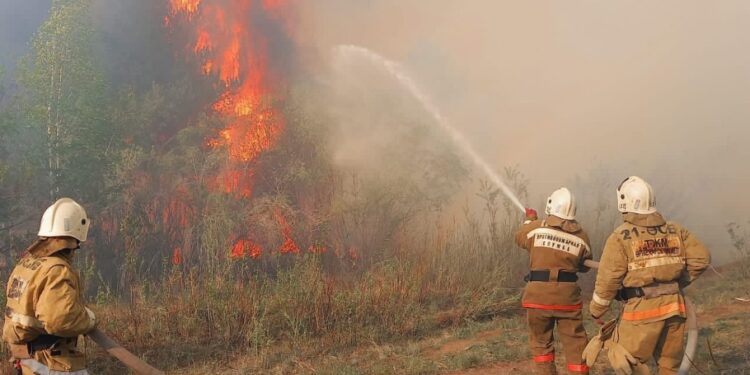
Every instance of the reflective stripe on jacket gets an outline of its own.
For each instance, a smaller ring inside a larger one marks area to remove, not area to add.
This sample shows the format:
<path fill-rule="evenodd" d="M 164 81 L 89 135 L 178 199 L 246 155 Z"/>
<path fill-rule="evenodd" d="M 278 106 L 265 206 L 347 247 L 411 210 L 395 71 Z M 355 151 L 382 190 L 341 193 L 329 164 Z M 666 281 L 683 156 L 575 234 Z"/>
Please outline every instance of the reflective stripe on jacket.
<path fill-rule="evenodd" d="M 572 273 L 588 271 L 583 265 L 584 260 L 591 259 L 591 253 L 588 237 L 575 220 L 564 220 L 550 215 L 546 220 L 529 221 L 523 224 L 516 235 L 516 244 L 529 251 L 529 269 L 537 271 L 550 271 L 550 281 L 531 281 L 527 283 L 521 305 L 526 308 L 563 311 L 575 311 L 581 309 L 581 291 L 576 282 L 557 282 L 557 276 L 561 270 Z"/>

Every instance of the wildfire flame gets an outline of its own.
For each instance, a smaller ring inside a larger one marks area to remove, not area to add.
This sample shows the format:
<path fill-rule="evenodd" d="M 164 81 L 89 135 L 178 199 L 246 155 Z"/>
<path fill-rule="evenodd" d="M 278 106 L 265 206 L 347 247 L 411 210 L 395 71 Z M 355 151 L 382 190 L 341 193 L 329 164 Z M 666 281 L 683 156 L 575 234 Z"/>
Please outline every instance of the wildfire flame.
<path fill-rule="evenodd" d="M 182 262 L 182 251 L 180 247 L 177 247 L 173 249 L 172 262 L 173 265 L 180 265 Z"/>
<path fill-rule="evenodd" d="M 285 16 L 288 12 L 288 0 L 170 0 L 170 15 L 165 18 L 165 25 L 172 26 L 174 18 L 181 17 L 193 28 L 194 34 L 188 49 L 201 59 L 201 73 L 215 77 L 223 84 L 224 91 L 210 108 L 226 120 L 228 125 L 205 142 L 209 148 L 227 150 L 228 162 L 224 171 L 218 171 L 213 188 L 246 200 L 252 196 L 255 175 L 254 164 L 258 157 L 274 147 L 283 132 L 285 123 L 282 115 L 272 104 L 277 97 L 268 69 L 268 38 L 259 28 L 253 15 L 260 13 L 288 27 L 289 23 Z M 299 253 L 299 248 L 292 238 L 292 231 L 282 213 L 277 210 L 274 215 L 282 231 L 283 243 L 279 249 L 280 253 Z M 239 239 L 230 250 L 230 257 L 238 258 L 248 255 L 253 258 L 261 257 L 262 247 L 247 239 Z"/>
<path fill-rule="evenodd" d="M 276 210 L 275 215 L 276 219 L 282 230 L 283 239 L 283 243 L 279 251 L 283 254 L 290 253 L 297 254 L 301 251 L 292 238 L 292 231 L 286 219 L 280 210 Z"/>
<path fill-rule="evenodd" d="M 250 256 L 251 258 L 255 259 L 259 258 L 262 254 L 262 248 L 257 244 L 252 241 L 244 239 L 240 239 L 233 246 L 231 250 L 230 257 L 235 258 L 241 258 L 246 256 Z"/>
<path fill-rule="evenodd" d="M 225 91 L 211 107 L 218 113 L 230 120 L 228 126 L 207 142 L 210 147 L 227 147 L 231 160 L 243 163 L 251 162 L 275 145 L 284 127 L 284 117 L 269 103 L 275 96 L 271 85 L 267 66 L 268 42 L 263 33 L 253 30 L 252 12 L 269 12 L 276 17 L 284 11 L 287 2 L 283 0 L 225 0 L 221 1 L 183 0 L 171 0 L 171 16 L 185 15 L 190 23 L 196 27 L 191 50 L 203 60 L 201 70 L 205 75 L 215 75 L 225 85 Z"/>
<path fill-rule="evenodd" d="M 185 12 L 189 14 L 192 14 L 196 12 L 202 0 L 173 0 L 171 3 L 173 13 L 181 12 Z"/>

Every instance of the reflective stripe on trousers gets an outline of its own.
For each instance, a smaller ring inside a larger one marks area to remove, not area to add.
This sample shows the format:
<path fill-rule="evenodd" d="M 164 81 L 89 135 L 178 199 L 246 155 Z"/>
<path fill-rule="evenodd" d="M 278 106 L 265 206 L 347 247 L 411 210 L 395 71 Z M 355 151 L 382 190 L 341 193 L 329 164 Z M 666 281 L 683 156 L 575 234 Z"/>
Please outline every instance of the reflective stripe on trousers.
<path fill-rule="evenodd" d="M 566 311 L 576 311 L 582 309 L 582 303 L 574 305 L 546 305 L 530 303 L 522 303 L 522 308 L 535 309 L 545 310 Z"/>
<path fill-rule="evenodd" d="M 535 356 L 533 357 L 533 361 L 536 363 L 554 362 L 555 358 L 555 354 L 554 353 L 550 353 L 550 354 Z"/>
<path fill-rule="evenodd" d="M 586 364 L 568 364 L 567 367 L 568 371 L 573 372 L 584 373 L 588 373 L 590 369 Z"/>
<path fill-rule="evenodd" d="M 672 313 L 676 312 L 685 313 L 685 304 L 677 302 L 665 305 L 653 309 L 647 310 L 635 311 L 623 312 L 621 316 L 623 320 L 629 321 L 633 321 L 651 319 L 655 318 Z"/>
<path fill-rule="evenodd" d="M 35 373 L 41 375 L 90 375 L 86 369 L 76 371 L 72 372 L 66 372 L 54 370 L 49 369 L 48 367 L 36 360 L 32 359 L 24 359 L 20 361 L 22 366 L 29 369 Z"/>

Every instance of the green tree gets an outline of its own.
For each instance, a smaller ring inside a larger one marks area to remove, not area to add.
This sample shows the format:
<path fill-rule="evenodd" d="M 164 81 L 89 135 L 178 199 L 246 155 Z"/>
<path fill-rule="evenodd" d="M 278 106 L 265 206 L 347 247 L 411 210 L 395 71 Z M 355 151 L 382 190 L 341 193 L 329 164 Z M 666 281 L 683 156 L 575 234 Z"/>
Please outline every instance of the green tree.
<path fill-rule="evenodd" d="M 29 55 L 22 59 L 19 71 L 19 81 L 21 85 L 22 111 L 25 116 L 27 128 L 23 133 L 29 146 L 26 151 L 34 162 L 37 175 L 47 174 L 48 180 L 46 184 L 39 181 L 39 185 L 48 187 L 49 199 L 53 200 L 61 195 L 70 195 L 88 202 L 94 201 L 106 178 L 106 173 L 119 138 L 109 119 L 108 104 L 108 87 L 95 53 L 95 32 L 91 17 L 92 0 L 54 0 L 48 17 L 33 39 Z"/>

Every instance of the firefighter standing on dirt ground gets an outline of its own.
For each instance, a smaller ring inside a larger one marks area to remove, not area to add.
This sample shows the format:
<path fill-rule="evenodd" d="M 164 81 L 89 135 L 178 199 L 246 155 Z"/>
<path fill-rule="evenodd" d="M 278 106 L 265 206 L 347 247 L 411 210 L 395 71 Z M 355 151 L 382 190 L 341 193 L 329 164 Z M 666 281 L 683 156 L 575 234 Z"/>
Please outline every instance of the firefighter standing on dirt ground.
<path fill-rule="evenodd" d="M 96 322 L 94 315 L 84 304 L 80 282 L 77 272 L 72 266 L 72 259 L 81 242 L 86 241 L 89 224 L 89 220 L 83 207 L 71 199 L 63 198 L 57 201 L 44 212 L 37 240 L 29 247 L 11 274 L 7 287 L 7 304 L 2 338 L 8 345 L 18 373 L 25 375 L 87 375 L 84 353 L 77 350 L 78 336 L 93 330 Z"/>
<path fill-rule="evenodd" d="M 586 333 L 582 323 L 582 308 L 581 291 L 577 283 L 577 273 L 589 271 L 582 263 L 592 257 L 588 237 L 575 219 L 576 209 L 575 198 L 566 187 L 553 192 L 547 201 L 545 213 L 549 216 L 544 220 L 538 220 L 536 212 L 532 209 L 526 209 L 526 220 L 516 235 L 516 241 L 519 246 L 529 251 L 530 261 L 530 272 L 526 278 L 528 282 L 521 305 L 527 309 L 530 345 L 537 374 L 544 375 L 552 375 L 556 374 L 553 330 L 555 326 L 562 342 L 569 374 L 588 374 L 589 369 L 581 358 L 582 352 L 587 343 Z"/>
<path fill-rule="evenodd" d="M 710 254 L 701 242 L 691 233 L 676 223 L 666 221 L 656 209 L 655 198 L 652 187 L 643 179 L 633 176 L 625 180 L 617 189 L 618 209 L 623 215 L 624 222 L 609 237 L 604 248 L 597 276 L 595 290 L 589 310 L 595 319 L 601 318 L 608 309 L 613 299 L 627 301 L 611 340 L 623 348 L 619 355 L 610 355 L 610 361 L 617 374 L 649 374 L 648 360 L 655 358 L 661 375 L 677 374 L 683 355 L 686 314 L 685 303 L 681 290 L 701 275 L 710 264 Z"/>

